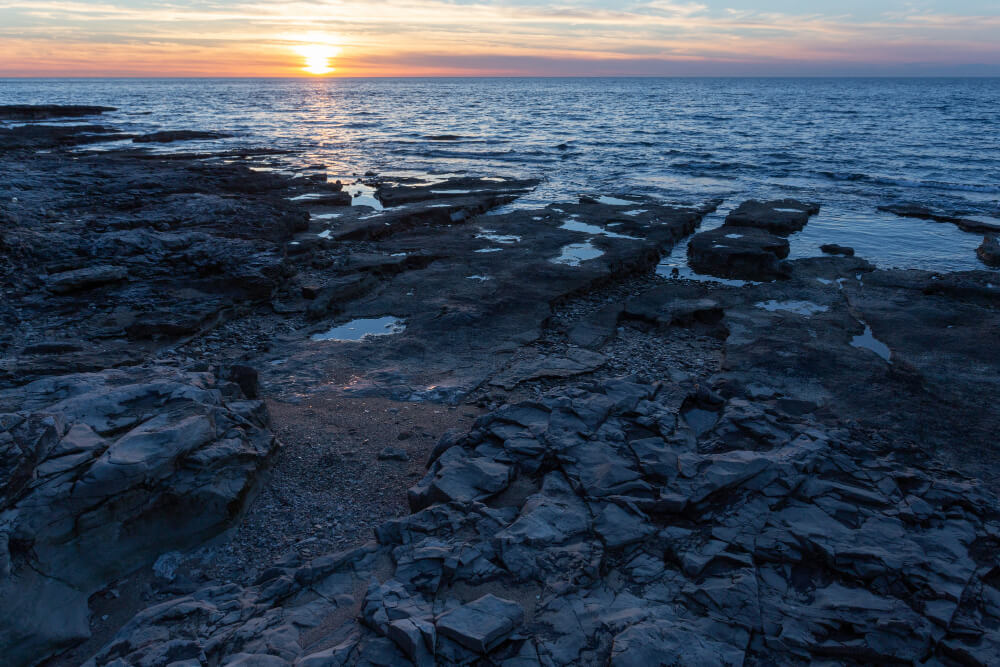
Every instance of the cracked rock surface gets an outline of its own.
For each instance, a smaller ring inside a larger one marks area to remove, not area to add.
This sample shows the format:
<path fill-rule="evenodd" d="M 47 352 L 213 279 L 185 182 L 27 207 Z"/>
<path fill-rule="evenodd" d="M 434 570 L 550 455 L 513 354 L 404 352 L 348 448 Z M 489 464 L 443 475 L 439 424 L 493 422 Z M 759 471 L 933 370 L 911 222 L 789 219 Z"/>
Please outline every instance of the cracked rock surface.
<path fill-rule="evenodd" d="M 658 385 L 624 380 L 570 389 L 535 401 L 509 405 L 481 418 L 470 432 L 442 452 L 413 494 L 416 513 L 377 528 L 377 542 L 354 551 L 275 566 L 249 588 L 221 584 L 150 608 L 135 617 L 87 665 L 242 664 L 307 665 L 348 664 L 661 664 L 776 664 L 853 663 L 990 664 L 1000 651 L 999 505 L 974 483 L 948 471 L 930 471 L 902 463 L 890 450 L 855 439 L 848 431 L 784 412 L 777 401 L 742 397 L 697 399 L 717 412 L 713 426 L 700 431 Z M 442 484 L 452 478 L 470 483 Z"/>

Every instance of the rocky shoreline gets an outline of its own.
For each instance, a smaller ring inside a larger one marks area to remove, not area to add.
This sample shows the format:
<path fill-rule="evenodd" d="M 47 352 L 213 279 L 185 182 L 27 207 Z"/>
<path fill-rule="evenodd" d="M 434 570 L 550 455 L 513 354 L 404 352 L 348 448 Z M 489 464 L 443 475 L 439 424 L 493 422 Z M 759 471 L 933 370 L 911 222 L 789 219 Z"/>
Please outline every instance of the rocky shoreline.
<path fill-rule="evenodd" d="M 823 249 L 829 256 L 788 261 L 788 237 L 805 227 L 823 202 L 744 202 L 714 231 L 696 231 L 717 200 L 672 207 L 648 198 L 587 193 L 535 210 L 507 206 L 537 184 L 504 176 L 404 179 L 370 174 L 332 183 L 321 165 L 291 167 L 262 151 L 159 155 L 143 146 L 225 136 L 185 130 L 133 136 L 104 125 L 48 125 L 34 121 L 101 117 L 102 107 L 0 107 L 0 118 L 32 123 L 0 129 L 0 267 L 4 296 L 0 312 L 0 647 L 11 665 L 537 665 L 994 664 L 1000 653 L 1000 508 L 995 460 L 1000 380 L 1000 275 L 988 269 L 956 273 L 879 269 L 841 245 Z M 662 256 L 688 235 L 690 265 L 727 283 L 659 278 L 654 271 Z M 986 237 L 979 257 L 991 265 L 996 241 L 985 223 L 946 213 L 901 207 L 893 213 L 949 222 Z M 137 146 L 90 151 L 86 147 L 123 138 Z"/>

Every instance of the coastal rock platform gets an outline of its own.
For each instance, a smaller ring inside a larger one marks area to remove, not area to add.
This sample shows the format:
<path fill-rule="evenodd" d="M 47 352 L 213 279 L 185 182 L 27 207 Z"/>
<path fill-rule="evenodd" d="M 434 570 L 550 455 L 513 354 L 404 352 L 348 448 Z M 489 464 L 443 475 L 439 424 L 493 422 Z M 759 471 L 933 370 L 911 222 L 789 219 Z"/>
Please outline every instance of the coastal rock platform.
<path fill-rule="evenodd" d="M 128 142 L 126 149 L 86 150 L 92 137 L 118 135 L 62 126 L 60 144 L 48 129 L 22 130 L 44 138 L 0 153 L 7 179 L 0 188 L 0 543 L 0 646 L 11 665 L 171 666 L 793 664 L 990 665 L 1000 653 L 1000 488 L 996 465 L 1000 356 L 989 343 L 1000 326 L 1000 280 L 994 270 L 941 273 L 880 268 L 857 256 L 788 259 L 788 240 L 818 208 L 788 199 L 737 206 L 719 230 L 696 232 L 719 200 L 672 205 L 627 193 L 566 193 L 563 201 L 527 205 L 535 180 L 499 176 L 347 176 L 265 151 L 209 150 L 214 139 L 180 131 L 208 152 L 185 153 Z M 690 265 L 754 283 L 661 278 L 655 271 L 667 252 L 690 235 Z"/>

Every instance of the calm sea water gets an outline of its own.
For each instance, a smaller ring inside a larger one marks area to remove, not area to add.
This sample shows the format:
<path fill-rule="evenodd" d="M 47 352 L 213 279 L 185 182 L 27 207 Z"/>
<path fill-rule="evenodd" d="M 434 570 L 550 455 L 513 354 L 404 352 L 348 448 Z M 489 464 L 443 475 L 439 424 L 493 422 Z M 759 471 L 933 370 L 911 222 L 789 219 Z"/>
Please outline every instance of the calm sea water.
<path fill-rule="evenodd" d="M 792 240 L 794 256 L 816 255 L 820 243 L 844 243 L 880 265 L 945 270 L 983 268 L 973 253 L 981 238 L 946 225 L 877 213 L 877 205 L 902 201 L 933 205 L 1000 224 L 1000 79 L 612 79 L 0 80 L 0 103 L 78 103 L 119 107 L 103 121 L 129 131 L 161 129 L 210 129 L 234 132 L 238 137 L 209 143 L 211 147 L 267 146 L 301 151 L 291 161 L 300 165 L 323 162 L 333 177 L 347 178 L 370 170 L 399 175 L 450 174 L 540 176 L 545 183 L 518 207 L 571 199 L 580 193 L 649 195 L 673 202 L 698 202 L 712 198 L 725 199 L 722 213 L 746 198 L 788 196 L 822 203 L 823 212 Z M 162 150 L 186 150 L 208 147 L 186 142 Z M 449 142 L 431 138 L 443 135 L 459 137 Z"/>

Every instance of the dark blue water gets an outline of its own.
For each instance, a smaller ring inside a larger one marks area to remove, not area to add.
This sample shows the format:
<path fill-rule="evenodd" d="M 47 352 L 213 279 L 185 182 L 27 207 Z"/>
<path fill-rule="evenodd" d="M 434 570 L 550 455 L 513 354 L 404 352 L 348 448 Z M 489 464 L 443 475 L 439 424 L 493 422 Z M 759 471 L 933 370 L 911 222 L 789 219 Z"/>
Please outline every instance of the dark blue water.
<path fill-rule="evenodd" d="M 121 108 L 104 121 L 129 131 L 190 128 L 231 131 L 238 137 L 204 144 L 173 145 L 165 150 L 259 145 L 299 150 L 292 164 L 325 163 L 331 176 L 344 178 L 371 170 L 386 174 L 530 175 L 543 177 L 544 185 L 518 205 L 528 206 L 573 198 L 580 193 L 651 195 L 668 201 L 694 202 L 723 197 L 726 209 L 749 197 L 788 196 L 820 202 L 824 209 L 792 243 L 795 256 L 817 254 L 819 244 L 833 242 L 854 246 L 858 253 L 882 265 L 941 269 L 982 268 L 973 253 L 981 238 L 945 225 L 877 213 L 877 205 L 900 201 L 924 203 L 1000 224 L 1000 79 L 617 79 L 0 80 L 0 103 L 97 103 Z M 438 134 L 461 137 L 450 142 L 428 139 Z"/>

